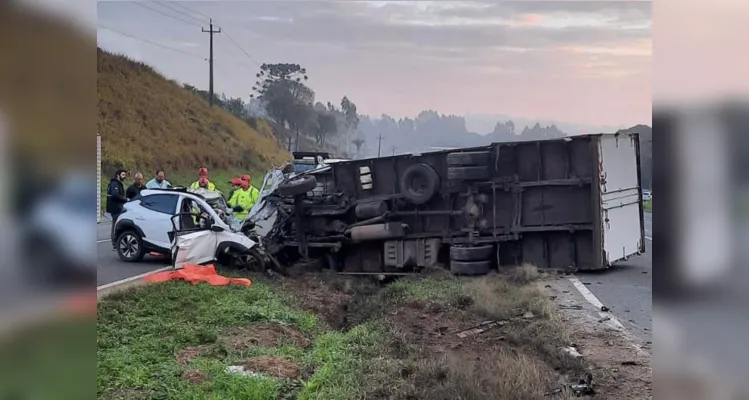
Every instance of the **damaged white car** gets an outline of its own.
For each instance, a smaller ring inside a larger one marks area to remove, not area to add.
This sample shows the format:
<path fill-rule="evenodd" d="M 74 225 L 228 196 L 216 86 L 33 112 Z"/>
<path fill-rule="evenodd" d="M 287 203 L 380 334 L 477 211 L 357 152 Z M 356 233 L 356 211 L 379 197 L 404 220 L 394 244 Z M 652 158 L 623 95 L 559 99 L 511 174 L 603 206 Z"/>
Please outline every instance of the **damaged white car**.
<path fill-rule="evenodd" d="M 251 238 L 251 225 L 238 220 L 226 208 L 224 198 L 217 192 L 197 192 L 184 189 L 145 189 L 137 197 L 125 205 L 123 213 L 118 217 L 114 231 L 115 243 L 118 255 L 124 262 L 138 262 L 149 252 L 170 254 L 175 267 L 187 264 L 202 264 L 216 261 L 224 265 L 263 270 L 265 262 L 257 242 Z"/>

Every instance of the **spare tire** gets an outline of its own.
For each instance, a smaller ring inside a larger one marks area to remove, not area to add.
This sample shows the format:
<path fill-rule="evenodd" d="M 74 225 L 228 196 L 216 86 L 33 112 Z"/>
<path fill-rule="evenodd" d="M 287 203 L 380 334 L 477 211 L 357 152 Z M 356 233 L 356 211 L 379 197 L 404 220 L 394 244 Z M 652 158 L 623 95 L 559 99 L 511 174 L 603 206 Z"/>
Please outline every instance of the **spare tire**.
<path fill-rule="evenodd" d="M 433 168 L 427 164 L 419 163 L 407 167 L 400 178 L 400 189 L 403 196 L 409 201 L 414 204 L 419 205 L 426 203 L 433 197 L 438 190 L 439 186 L 439 176 Z"/>
<path fill-rule="evenodd" d="M 315 177 L 311 175 L 302 175 L 304 176 L 299 176 L 288 179 L 280 183 L 277 189 L 278 193 L 282 196 L 289 196 L 291 197 L 305 194 L 313 190 L 318 185 Z"/>
<path fill-rule="evenodd" d="M 492 261 L 488 260 L 483 261 L 450 261 L 450 269 L 453 274 L 456 275 L 475 276 L 488 274 L 491 270 L 492 265 Z"/>
<path fill-rule="evenodd" d="M 474 152 L 464 152 L 448 153 L 446 161 L 449 166 L 459 166 L 482 165 L 487 165 L 489 161 L 489 157 L 490 153 L 487 151 L 478 151 Z"/>
<path fill-rule="evenodd" d="M 450 260 L 459 261 L 480 261 L 493 259 L 494 253 L 494 245 L 466 246 L 462 246 L 452 245 L 450 248 Z"/>

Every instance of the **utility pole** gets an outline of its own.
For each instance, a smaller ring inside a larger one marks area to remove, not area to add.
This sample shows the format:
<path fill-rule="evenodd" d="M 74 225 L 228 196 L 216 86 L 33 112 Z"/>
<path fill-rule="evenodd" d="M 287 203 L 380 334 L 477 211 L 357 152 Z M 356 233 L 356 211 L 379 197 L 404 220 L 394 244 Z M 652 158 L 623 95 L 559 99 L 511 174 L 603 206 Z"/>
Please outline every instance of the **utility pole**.
<path fill-rule="evenodd" d="M 380 133 L 378 140 L 378 158 L 380 158 L 381 150 L 382 134 Z"/>
<path fill-rule="evenodd" d="M 212 19 L 210 19 L 210 28 L 208 31 L 201 27 L 203 33 L 209 33 L 210 40 L 209 53 L 210 51 L 209 58 L 209 101 L 210 107 L 213 107 L 214 101 L 214 89 L 213 56 L 213 37 L 214 33 L 221 33 L 221 29 L 215 30 L 213 28 Z"/>
<path fill-rule="evenodd" d="M 392 146 L 392 155 L 395 156 L 396 146 Z"/>

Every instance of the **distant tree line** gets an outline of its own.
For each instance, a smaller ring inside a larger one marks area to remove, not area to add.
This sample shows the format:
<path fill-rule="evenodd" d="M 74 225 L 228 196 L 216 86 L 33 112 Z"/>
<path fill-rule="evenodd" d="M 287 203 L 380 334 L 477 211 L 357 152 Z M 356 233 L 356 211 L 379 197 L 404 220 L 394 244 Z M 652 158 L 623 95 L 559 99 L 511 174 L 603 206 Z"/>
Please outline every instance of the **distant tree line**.
<path fill-rule="evenodd" d="M 294 135 L 294 142 L 299 143 L 300 139 L 307 139 L 321 147 L 333 147 L 344 150 L 349 148 L 359 123 L 356 105 L 345 95 L 338 105 L 328 102 L 324 103 L 316 101 L 314 91 L 306 84 L 308 77 L 306 69 L 297 64 L 278 63 L 280 64 L 263 64 L 256 76 L 257 80 L 253 88 L 254 92 L 248 103 L 240 98 L 228 98 L 223 94 L 214 94 L 214 104 L 245 120 L 255 117 L 265 117 Z M 206 91 L 185 83 L 184 88 L 209 101 L 211 95 Z M 287 137 L 279 137 L 281 141 Z"/>
<path fill-rule="evenodd" d="M 396 148 L 398 152 L 405 152 L 424 151 L 434 147 L 463 147 L 484 145 L 493 142 L 502 142 L 524 140 L 550 139 L 566 136 L 556 125 L 543 126 L 538 123 L 531 127 L 525 127 L 518 132 L 513 121 L 498 122 L 493 131 L 483 135 L 467 131 L 465 118 L 461 116 L 440 114 L 433 110 L 424 110 L 414 118 L 402 118 L 397 120 L 388 115 L 384 114 L 379 118 L 360 115 L 359 129 L 361 140 L 368 145 L 363 153 L 368 156 L 376 156 L 378 147 L 386 149 Z M 379 138 L 381 134 L 382 142 L 380 147 Z"/>

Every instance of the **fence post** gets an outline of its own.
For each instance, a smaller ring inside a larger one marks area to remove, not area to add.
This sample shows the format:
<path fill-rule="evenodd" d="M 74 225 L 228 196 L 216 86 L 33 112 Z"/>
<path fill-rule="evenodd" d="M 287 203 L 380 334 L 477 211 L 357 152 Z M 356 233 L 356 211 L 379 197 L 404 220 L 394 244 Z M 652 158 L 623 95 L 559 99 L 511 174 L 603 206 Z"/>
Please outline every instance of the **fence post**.
<path fill-rule="evenodd" d="M 96 190 L 97 200 L 97 223 L 101 222 L 101 136 L 97 131 L 97 180 L 96 184 L 97 184 Z"/>

